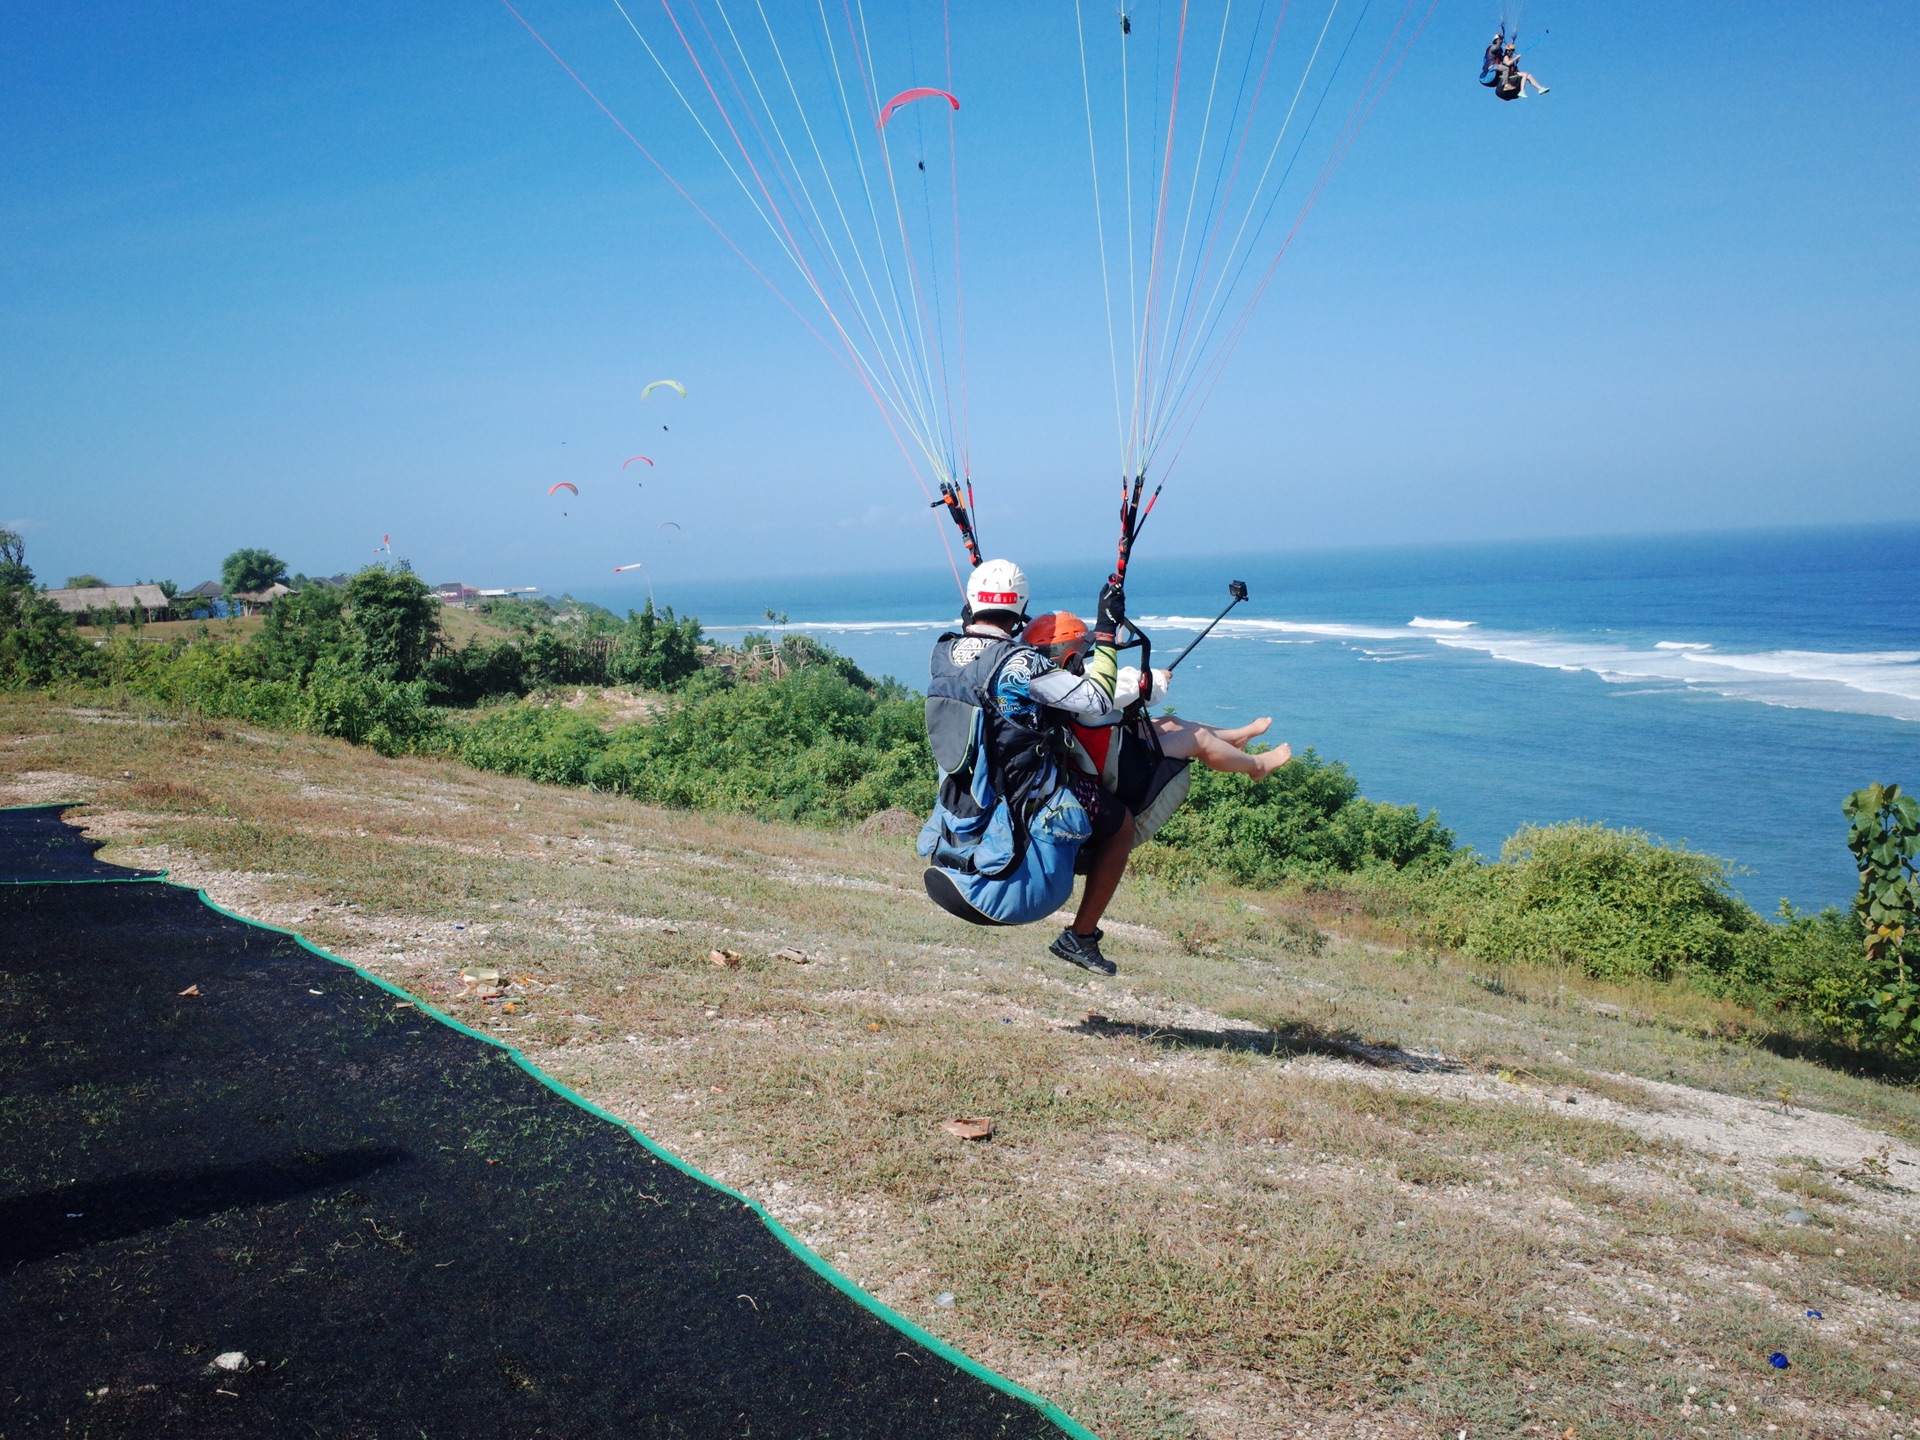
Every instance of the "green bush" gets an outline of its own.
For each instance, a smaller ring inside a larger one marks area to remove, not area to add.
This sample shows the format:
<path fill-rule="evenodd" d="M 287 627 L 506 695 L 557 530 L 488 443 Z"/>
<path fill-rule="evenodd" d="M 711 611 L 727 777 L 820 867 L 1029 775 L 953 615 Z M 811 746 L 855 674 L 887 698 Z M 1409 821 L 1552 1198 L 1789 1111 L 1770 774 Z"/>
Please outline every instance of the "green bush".
<path fill-rule="evenodd" d="M 524 695 L 530 687 L 526 659 L 518 645 L 508 640 L 489 644 L 476 638 L 462 648 L 443 650 L 426 663 L 423 673 L 428 700 L 437 706 L 470 707 L 490 698 Z"/>
<path fill-rule="evenodd" d="M 72 619 L 29 584 L 0 585 L 0 689 L 28 688 L 84 677 L 93 667 L 92 649 L 79 636 Z"/>
<path fill-rule="evenodd" d="M 335 659 L 325 659 L 314 669 L 298 706 L 296 723 L 305 730 L 365 745 L 386 756 L 441 750 L 447 743 L 446 724 L 440 713 L 426 702 L 424 682 L 399 682 L 379 677 Z"/>
<path fill-rule="evenodd" d="M 1505 843 L 1498 865 L 1461 861 L 1434 878 L 1435 928 L 1439 939 L 1495 964 L 1526 962 L 1567 966 L 1604 979 L 1667 979 L 1685 970 L 1723 986 L 1765 970 L 1769 936 L 1763 921 L 1730 889 L 1725 861 L 1696 851 L 1666 846 L 1641 833 L 1577 823 L 1523 828 Z"/>
<path fill-rule="evenodd" d="M 313 587 L 280 597 L 267 611 L 260 634 L 252 644 L 260 671 L 266 678 L 304 683 L 322 659 L 344 660 L 352 654 L 355 642 L 345 616 L 347 597 L 343 591 L 329 587 Z"/>
<path fill-rule="evenodd" d="M 440 602 L 418 577 L 408 570 L 375 565 L 364 568 L 351 577 L 346 588 L 347 626 L 355 645 L 355 665 L 364 672 L 380 679 L 405 683 L 419 679 L 428 660 L 441 645 L 438 624 Z"/>
<path fill-rule="evenodd" d="M 1178 850 L 1202 864 L 1247 884 L 1272 885 L 1284 880 L 1383 867 L 1397 869 L 1441 863 L 1454 851 L 1454 838 L 1431 811 L 1422 816 L 1414 807 L 1383 804 L 1360 796 L 1358 783 L 1342 763 L 1322 759 L 1308 748 L 1262 783 L 1193 766 L 1190 798 L 1159 831 L 1155 841 Z"/>
<path fill-rule="evenodd" d="M 586 784 L 591 763 L 609 745 L 609 737 L 590 720 L 565 707 L 522 704 L 489 710 L 453 732 L 451 749 L 458 758 L 474 767 L 554 784 Z"/>

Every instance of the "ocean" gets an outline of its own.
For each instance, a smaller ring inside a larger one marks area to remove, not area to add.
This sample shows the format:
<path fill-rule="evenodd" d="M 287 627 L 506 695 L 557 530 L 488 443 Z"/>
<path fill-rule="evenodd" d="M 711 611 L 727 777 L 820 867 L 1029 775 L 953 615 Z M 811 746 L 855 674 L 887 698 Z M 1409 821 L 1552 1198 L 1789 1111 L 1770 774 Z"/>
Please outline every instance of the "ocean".
<path fill-rule="evenodd" d="M 1168 700 L 1182 716 L 1227 724 L 1271 714 L 1270 737 L 1346 763 L 1372 799 L 1433 809 L 1460 840 L 1490 855 L 1521 825 L 1580 819 L 1643 830 L 1733 861 L 1736 887 L 1761 910 L 1849 903 L 1856 883 L 1839 804 L 1847 793 L 1876 780 L 1920 787 L 1920 528 L 1656 537 L 1158 559 L 1145 539 L 1129 576 L 1129 608 L 1154 638 L 1157 664 L 1172 658 L 1227 601 L 1227 581 L 1245 580 L 1251 595 L 1178 670 Z M 773 579 L 685 586 L 661 597 L 726 641 L 767 625 L 768 607 L 875 672 L 922 686 L 930 642 L 957 609 L 951 574 L 933 570 L 852 577 Z M 1034 609 L 1068 608 L 1089 616 L 1104 566 L 1034 565 Z M 580 596 L 623 610 L 635 600 L 631 587 Z"/>

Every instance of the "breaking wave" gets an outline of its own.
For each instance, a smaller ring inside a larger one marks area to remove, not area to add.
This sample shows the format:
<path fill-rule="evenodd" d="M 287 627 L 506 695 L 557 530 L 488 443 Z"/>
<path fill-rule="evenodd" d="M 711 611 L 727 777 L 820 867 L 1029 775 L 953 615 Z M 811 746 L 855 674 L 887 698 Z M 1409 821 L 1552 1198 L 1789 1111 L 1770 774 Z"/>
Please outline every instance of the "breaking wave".
<path fill-rule="evenodd" d="M 1733 651 L 1694 641 L 1608 642 L 1554 634 L 1487 631 L 1472 622 L 1416 617 L 1404 626 L 1238 619 L 1222 622 L 1215 634 L 1248 639 L 1424 643 L 1442 650 L 1476 652 L 1498 661 L 1593 675 L 1611 684 L 1631 684 L 1643 690 L 1691 690 L 1781 707 L 1864 714 L 1920 723 L 1920 650 L 1837 652 L 1799 650 Z M 1177 615 L 1142 620 L 1168 629 L 1199 628 L 1207 622 Z"/>

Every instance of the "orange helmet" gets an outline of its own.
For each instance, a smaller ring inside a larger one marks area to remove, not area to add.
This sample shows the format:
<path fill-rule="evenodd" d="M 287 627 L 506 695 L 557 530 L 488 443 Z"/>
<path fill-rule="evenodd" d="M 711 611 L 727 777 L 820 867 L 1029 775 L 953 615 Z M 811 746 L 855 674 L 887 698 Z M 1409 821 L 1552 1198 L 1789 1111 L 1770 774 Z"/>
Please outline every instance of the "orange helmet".
<path fill-rule="evenodd" d="M 1085 622 L 1071 612 L 1061 611 L 1041 615 L 1029 622 L 1021 638 L 1039 650 L 1064 669 L 1073 662 L 1084 659 L 1093 647 L 1093 637 Z"/>

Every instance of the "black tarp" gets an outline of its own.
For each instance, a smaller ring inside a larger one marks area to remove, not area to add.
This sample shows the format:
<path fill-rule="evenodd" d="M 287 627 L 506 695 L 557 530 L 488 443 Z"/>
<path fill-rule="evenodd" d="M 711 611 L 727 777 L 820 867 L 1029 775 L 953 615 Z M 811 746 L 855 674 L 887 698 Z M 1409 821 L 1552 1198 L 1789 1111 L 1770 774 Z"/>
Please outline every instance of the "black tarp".
<path fill-rule="evenodd" d="M 0 884 L 30 882 L 37 883 L 100 880 L 123 881 L 156 878 L 162 873 L 104 864 L 93 857 L 103 842 L 90 840 L 75 828 L 62 822 L 65 804 L 0 809 Z"/>
<path fill-rule="evenodd" d="M 227 917 L 179 886 L 145 883 L 0 886 L 0 1436 L 356 1437 L 360 1440 L 616 1437 L 1058 1437 L 1073 1430 L 843 1293 L 739 1199 L 654 1153 L 624 1129 L 543 1082 L 507 1052 L 402 1002 L 390 990 L 280 933 Z M 220 1369 L 214 1357 L 238 1351 L 247 1368 Z"/>

